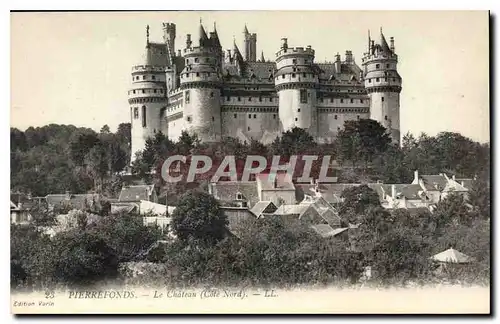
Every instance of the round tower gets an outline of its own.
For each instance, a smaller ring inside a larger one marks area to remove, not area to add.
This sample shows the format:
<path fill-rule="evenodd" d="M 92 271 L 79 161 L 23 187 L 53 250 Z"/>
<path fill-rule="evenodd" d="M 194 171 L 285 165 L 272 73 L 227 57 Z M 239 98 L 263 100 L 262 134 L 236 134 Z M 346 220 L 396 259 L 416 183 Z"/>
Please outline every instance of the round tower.
<path fill-rule="evenodd" d="M 397 71 L 398 56 L 395 53 L 394 44 L 394 40 L 391 36 L 391 45 L 389 46 L 381 30 L 379 45 L 369 38 L 369 46 L 368 51 L 363 58 L 362 63 L 364 70 L 364 85 L 370 97 L 370 118 L 379 122 L 388 130 L 394 143 L 400 143 L 400 94 L 402 87 L 402 80 Z"/>
<path fill-rule="evenodd" d="M 135 160 L 135 153 L 144 149 L 146 140 L 154 135 L 161 130 L 161 115 L 166 104 L 166 93 L 165 70 L 164 59 L 166 50 L 165 46 L 155 46 L 149 43 L 149 31 L 148 38 L 142 62 L 132 67 L 132 84 L 131 88 L 128 92 L 128 100 L 130 108 L 131 126 L 131 161 Z"/>
<path fill-rule="evenodd" d="M 318 82 L 318 76 L 313 68 L 315 51 L 310 46 L 304 47 L 288 48 L 287 39 L 283 37 L 281 48 L 276 54 L 276 61 L 277 71 L 275 75 L 275 83 L 279 99 L 279 115 L 282 131 L 286 131 L 294 127 L 302 128 L 308 131 L 313 137 L 317 136 L 318 123 L 317 122 L 316 97 L 316 89 Z"/>
<path fill-rule="evenodd" d="M 221 65 L 221 49 L 213 45 L 211 40 L 209 40 L 202 26 L 200 24 L 200 46 L 196 47 L 188 47 L 184 49 L 185 66 L 180 75 L 180 87 L 183 92 L 183 121 L 184 129 L 191 133 L 196 133 L 201 141 L 213 141 L 220 140 L 221 136 L 221 120 L 220 116 L 221 98 L 221 78 L 219 66 Z"/>

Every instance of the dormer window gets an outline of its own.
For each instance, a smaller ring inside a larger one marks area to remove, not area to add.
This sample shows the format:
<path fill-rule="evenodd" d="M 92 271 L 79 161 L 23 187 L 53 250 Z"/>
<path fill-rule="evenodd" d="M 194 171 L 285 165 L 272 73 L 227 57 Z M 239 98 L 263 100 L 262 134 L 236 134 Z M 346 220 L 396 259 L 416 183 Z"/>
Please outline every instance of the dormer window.
<path fill-rule="evenodd" d="M 237 192 L 236 197 L 237 200 L 243 200 L 243 195 L 239 192 Z"/>

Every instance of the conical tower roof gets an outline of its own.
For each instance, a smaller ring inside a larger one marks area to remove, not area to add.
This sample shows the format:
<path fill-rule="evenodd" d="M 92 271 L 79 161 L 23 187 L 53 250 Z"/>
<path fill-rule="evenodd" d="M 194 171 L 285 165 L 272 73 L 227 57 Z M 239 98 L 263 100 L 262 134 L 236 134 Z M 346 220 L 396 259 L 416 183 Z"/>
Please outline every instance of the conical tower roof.
<path fill-rule="evenodd" d="M 261 53 L 261 60 L 260 58 L 261 62 L 265 62 L 265 60 L 264 55 L 262 50 Z"/>
<path fill-rule="evenodd" d="M 208 37 L 202 24 L 200 20 L 199 35 L 199 46 L 202 46 L 207 43 L 208 39 Z"/>
<path fill-rule="evenodd" d="M 382 51 L 385 52 L 389 53 L 393 52 L 391 51 L 389 46 L 381 29 L 380 32 L 380 46 Z"/>

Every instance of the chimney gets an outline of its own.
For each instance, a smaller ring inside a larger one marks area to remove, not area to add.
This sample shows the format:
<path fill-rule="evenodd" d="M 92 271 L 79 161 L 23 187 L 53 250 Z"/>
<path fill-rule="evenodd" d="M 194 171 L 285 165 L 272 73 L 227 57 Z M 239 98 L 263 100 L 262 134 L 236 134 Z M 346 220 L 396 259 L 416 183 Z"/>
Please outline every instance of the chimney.
<path fill-rule="evenodd" d="M 186 37 L 186 46 L 187 48 L 191 48 L 192 41 L 191 38 L 191 34 L 187 34 Z"/>
<path fill-rule="evenodd" d="M 347 50 L 345 54 L 345 57 L 346 63 L 352 63 L 353 59 L 352 51 L 348 50 Z"/>
<path fill-rule="evenodd" d="M 414 183 L 417 184 L 419 183 L 419 175 L 418 170 L 415 170 L 414 173 Z"/>
<path fill-rule="evenodd" d="M 287 50 L 288 49 L 287 38 L 282 38 L 281 41 L 282 39 L 282 44 L 281 49 Z"/>
<path fill-rule="evenodd" d="M 341 58 L 339 53 L 338 52 L 335 56 L 335 61 L 334 65 L 335 67 L 335 71 L 337 74 L 341 72 Z"/>
<path fill-rule="evenodd" d="M 393 53 L 395 51 L 394 42 L 394 37 L 390 37 L 390 48 Z"/>
<path fill-rule="evenodd" d="M 394 184 L 392 184 L 391 187 L 391 195 L 394 200 L 396 197 L 396 189 Z"/>
<path fill-rule="evenodd" d="M 454 180 L 456 180 L 455 175 L 452 175 L 452 180 L 456 181 Z"/>

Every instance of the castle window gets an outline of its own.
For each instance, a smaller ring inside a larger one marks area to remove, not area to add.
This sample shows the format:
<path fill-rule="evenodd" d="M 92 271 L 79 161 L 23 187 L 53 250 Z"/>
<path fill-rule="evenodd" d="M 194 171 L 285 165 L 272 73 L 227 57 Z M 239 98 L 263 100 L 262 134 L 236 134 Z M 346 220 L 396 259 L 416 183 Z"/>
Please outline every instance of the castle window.
<path fill-rule="evenodd" d="M 234 114 L 234 118 L 236 119 L 237 118 L 237 114 Z"/>
<path fill-rule="evenodd" d="M 146 80 L 146 76 L 144 74 L 143 79 L 144 80 Z"/>
<path fill-rule="evenodd" d="M 380 64 L 376 64 L 376 69 L 379 69 L 380 68 Z"/>
<path fill-rule="evenodd" d="M 276 114 L 273 114 L 273 119 L 276 119 Z"/>
<path fill-rule="evenodd" d="M 320 102 L 323 103 L 324 99 L 323 98 L 319 98 Z"/>
<path fill-rule="evenodd" d="M 133 94 L 137 93 L 135 92 L 137 91 L 133 90 Z"/>
<path fill-rule="evenodd" d="M 145 92 L 145 90 L 143 88 L 142 91 L 143 95 Z"/>
<path fill-rule="evenodd" d="M 137 107 L 135 107 L 134 110 L 134 119 L 138 119 L 139 117 L 139 111 Z"/>
<path fill-rule="evenodd" d="M 190 94 L 189 90 L 186 90 L 185 93 L 185 102 L 188 103 L 190 102 Z"/>
<path fill-rule="evenodd" d="M 250 101 L 252 101 L 252 98 L 250 97 L 247 99 Z"/>
<path fill-rule="evenodd" d="M 214 97 L 214 93 L 212 91 L 210 94 L 211 99 L 212 98 Z"/>
<path fill-rule="evenodd" d="M 380 78 L 376 78 L 376 82 L 379 82 L 380 80 Z"/>
<path fill-rule="evenodd" d="M 298 118 L 295 118 L 295 121 L 298 121 Z"/>
<path fill-rule="evenodd" d="M 152 80 L 155 80 L 156 79 L 155 75 L 152 75 Z"/>
<path fill-rule="evenodd" d="M 146 106 L 142 106 L 142 126 L 145 127 L 147 126 L 146 119 Z"/>
<path fill-rule="evenodd" d="M 292 78 L 295 78 L 296 76 L 296 74 L 294 73 L 292 73 Z"/>
<path fill-rule="evenodd" d="M 241 97 L 238 97 L 238 101 L 241 101 Z"/>
<path fill-rule="evenodd" d="M 199 77 L 199 72 L 196 72 L 196 77 Z"/>
<path fill-rule="evenodd" d="M 139 76 L 136 76 L 136 80 L 139 80 Z"/>
<path fill-rule="evenodd" d="M 252 117 L 251 113 L 250 115 L 249 113 L 249 119 L 253 118 Z"/>
<path fill-rule="evenodd" d="M 270 101 L 271 102 L 273 102 L 273 98 L 271 96 Z"/>
<path fill-rule="evenodd" d="M 262 97 L 259 97 L 259 102 L 262 102 Z"/>
<path fill-rule="evenodd" d="M 371 83 L 373 81 L 370 79 L 368 79 L 368 82 Z"/>
<path fill-rule="evenodd" d="M 157 93 L 157 89 L 154 89 L 154 93 Z"/>
<path fill-rule="evenodd" d="M 256 119 L 256 116 L 258 115 L 254 114 L 253 118 Z"/>
<path fill-rule="evenodd" d="M 388 64 L 386 64 L 386 68 L 389 68 L 391 66 Z"/>
<path fill-rule="evenodd" d="M 360 116 L 358 114 L 357 117 L 358 121 L 360 118 Z"/>
<path fill-rule="evenodd" d="M 226 101 L 230 101 L 230 97 L 228 96 L 226 99 Z"/>
<path fill-rule="evenodd" d="M 360 99 L 360 103 L 363 103 L 363 99 Z"/>
<path fill-rule="evenodd" d="M 285 75 L 283 73 L 282 78 L 283 79 L 285 79 Z"/>
<path fill-rule="evenodd" d="M 387 81 L 387 79 L 388 78 L 384 77 L 384 81 Z"/>
<path fill-rule="evenodd" d="M 293 59 L 292 63 L 293 61 L 293 64 L 297 64 L 297 59 Z"/>
<path fill-rule="evenodd" d="M 337 131 L 340 131 L 341 130 L 340 127 L 337 127 Z"/>
<path fill-rule="evenodd" d="M 385 120 L 387 121 L 388 120 L 388 116 L 386 114 L 385 116 Z"/>
<path fill-rule="evenodd" d="M 303 103 L 307 103 L 307 90 L 300 90 L 300 102 Z"/>
<path fill-rule="evenodd" d="M 306 77 L 306 73 L 303 73 L 303 77 L 305 78 Z"/>
<path fill-rule="evenodd" d="M 300 112 L 300 108 L 299 107 L 298 112 Z"/>
<path fill-rule="evenodd" d="M 249 130 L 247 131 L 250 131 L 250 127 L 246 128 Z"/>
<path fill-rule="evenodd" d="M 295 68 L 293 68 L 293 72 L 296 72 L 297 69 Z"/>
<path fill-rule="evenodd" d="M 196 63 L 198 63 L 198 58 L 195 58 L 194 61 Z"/>
<path fill-rule="evenodd" d="M 212 116 L 212 121 L 215 121 L 215 117 Z"/>
<path fill-rule="evenodd" d="M 350 102 L 353 103 L 354 103 L 354 99 L 350 99 Z"/>
<path fill-rule="evenodd" d="M 333 98 L 330 98 L 330 103 L 333 103 Z"/>
<path fill-rule="evenodd" d="M 191 117 L 189 116 L 186 118 L 188 122 L 191 122 Z"/>
<path fill-rule="evenodd" d="M 336 115 L 334 115 L 334 119 L 337 120 L 338 118 L 338 116 Z"/>
<path fill-rule="evenodd" d="M 345 101 L 342 99 L 340 99 L 340 102 L 343 103 Z"/>
<path fill-rule="evenodd" d="M 394 78 L 391 80 L 394 82 L 396 82 L 396 79 Z"/>
<path fill-rule="evenodd" d="M 384 102 L 385 100 L 385 98 L 383 97 L 381 97 L 381 101 Z"/>
<path fill-rule="evenodd" d="M 190 77 L 189 76 L 189 73 L 186 73 L 186 78 Z"/>

